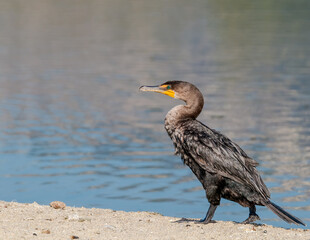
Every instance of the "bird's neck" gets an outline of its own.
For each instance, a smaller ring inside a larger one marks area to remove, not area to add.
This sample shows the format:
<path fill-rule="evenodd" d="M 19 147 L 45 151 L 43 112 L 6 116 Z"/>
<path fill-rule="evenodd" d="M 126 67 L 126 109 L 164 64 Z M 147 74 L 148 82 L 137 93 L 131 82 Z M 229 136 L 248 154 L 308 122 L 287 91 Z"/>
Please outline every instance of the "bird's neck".
<path fill-rule="evenodd" d="M 176 124 L 183 122 L 187 120 L 192 120 L 196 119 L 202 110 L 204 103 L 204 101 L 202 96 L 203 95 L 199 96 L 195 99 L 191 101 L 187 101 L 185 105 L 180 105 L 176 106 L 169 111 L 166 116 L 165 120 L 165 124 L 166 126 L 175 127 L 178 125 Z"/>

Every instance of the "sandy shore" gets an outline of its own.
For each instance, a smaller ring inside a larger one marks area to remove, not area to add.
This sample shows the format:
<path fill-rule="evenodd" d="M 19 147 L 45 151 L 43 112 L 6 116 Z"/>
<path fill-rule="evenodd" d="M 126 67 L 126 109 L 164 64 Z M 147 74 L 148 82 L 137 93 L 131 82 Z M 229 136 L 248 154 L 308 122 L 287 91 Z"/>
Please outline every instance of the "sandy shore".
<path fill-rule="evenodd" d="M 192 220 L 182 221 L 178 218 L 163 216 L 157 213 L 145 212 L 131 212 L 115 211 L 107 209 L 94 209 L 67 207 L 63 209 L 55 209 L 49 206 L 40 205 L 36 203 L 28 204 L 24 204 L 12 202 L 4 202 L 0 201 L 0 239 L 6 240 L 25 239 L 80 239 L 84 240 L 107 239 L 175 239 L 179 240 L 184 239 L 212 239 L 216 240 L 227 239 L 269 239 L 289 239 L 310 240 L 310 230 L 276 228 L 266 225 L 246 225 L 229 222 L 225 222 L 219 221 L 205 225 L 196 223 Z"/>

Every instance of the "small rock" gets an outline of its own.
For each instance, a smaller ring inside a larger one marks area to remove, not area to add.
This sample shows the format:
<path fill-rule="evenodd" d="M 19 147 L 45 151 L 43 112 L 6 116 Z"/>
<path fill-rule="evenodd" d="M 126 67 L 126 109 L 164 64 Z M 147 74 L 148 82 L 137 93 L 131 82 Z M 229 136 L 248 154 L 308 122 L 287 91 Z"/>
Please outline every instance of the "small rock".
<path fill-rule="evenodd" d="M 66 218 L 70 221 L 78 221 L 80 218 L 78 214 L 74 214 L 69 216 Z"/>
<path fill-rule="evenodd" d="M 43 234 L 50 234 L 51 233 L 49 229 L 44 229 L 40 232 Z"/>
<path fill-rule="evenodd" d="M 109 229 L 114 230 L 116 229 L 116 227 L 111 225 L 105 224 L 104 227 Z"/>
<path fill-rule="evenodd" d="M 72 235 L 71 238 L 72 239 L 79 239 L 79 237 L 77 236 Z"/>
<path fill-rule="evenodd" d="M 55 209 L 64 209 L 66 206 L 66 204 L 60 201 L 54 201 L 50 203 L 50 206 L 54 208 Z"/>

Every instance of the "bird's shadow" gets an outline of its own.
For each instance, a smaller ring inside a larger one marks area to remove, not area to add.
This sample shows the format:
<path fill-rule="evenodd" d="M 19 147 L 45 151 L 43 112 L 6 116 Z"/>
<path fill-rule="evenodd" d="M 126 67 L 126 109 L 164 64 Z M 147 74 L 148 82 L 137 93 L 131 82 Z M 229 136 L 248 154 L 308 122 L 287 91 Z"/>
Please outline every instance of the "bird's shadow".
<path fill-rule="evenodd" d="M 205 223 L 201 221 L 196 219 L 182 218 L 173 222 L 174 223 L 190 223 L 190 222 L 198 224 L 205 224 Z M 212 220 L 211 219 L 210 223 L 216 223 L 216 221 Z"/>
<path fill-rule="evenodd" d="M 175 223 L 188 223 L 203 224 L 201 225 L 205 224 L 207 224 L 196 219 L 184 218 L 182 218 L 180 219 L 172 222 Z M 232 223 L 242 225 L 251 225 L 256 227 L 261 226 L 265 226 L 265 224 L 253 223 L 244 223 L 240 222 L 232 221 Z M 212 220 L 208 223 L 218 223 L 216 222 L 218 221 Z"/>

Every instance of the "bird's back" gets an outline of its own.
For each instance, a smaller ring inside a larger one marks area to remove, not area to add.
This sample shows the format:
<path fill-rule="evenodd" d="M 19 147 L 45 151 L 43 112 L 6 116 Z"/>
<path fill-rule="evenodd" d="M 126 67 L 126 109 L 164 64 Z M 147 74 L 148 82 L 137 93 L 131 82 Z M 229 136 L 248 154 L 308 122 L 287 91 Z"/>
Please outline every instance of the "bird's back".
<path fill-rule="evenodd" d="M 180 154 L 184 162 L 184 163 L 190 167 L 201 182 L 196 172 L 205 171 L 211 174 L 215 174 L 230 179 L 247 187 L 258 193 L 262 198 L 267 199 L 271 196 L 266 186 L 263 182 L 256 168 L 258 164 L 255 160 L 251 159 L 238 145 L 222 134 L 215 130 L 211 129 L 197 120 L 189 119 L 178 123 L 178 126 L 166 126 L 166 129 L 173 142 L 176 149 L 176 154 Z"/>

